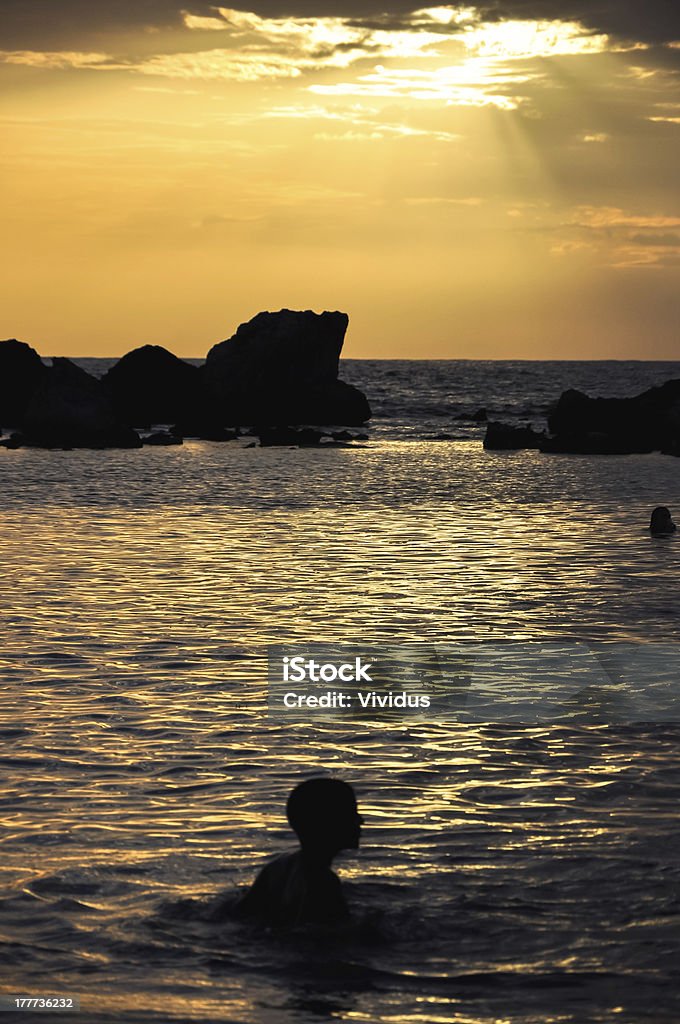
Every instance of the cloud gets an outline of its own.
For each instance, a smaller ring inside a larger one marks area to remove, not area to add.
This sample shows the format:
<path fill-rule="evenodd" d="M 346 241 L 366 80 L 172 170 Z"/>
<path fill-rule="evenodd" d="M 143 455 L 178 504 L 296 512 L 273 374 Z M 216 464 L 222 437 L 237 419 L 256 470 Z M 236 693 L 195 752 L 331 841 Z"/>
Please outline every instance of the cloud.
<path fill-rule="evenodd" d="M 240 81 L 274 80 L 329 70 L 348 70 L 370 61 L 374 66 L 369 73 L 340 83 L 318 84 L 318 91 L 331 91 L 341 95 L 409 96 L 470 105 L 492 105 L 511 110 L 518 101 L 499 88 L 531 80 L 533 74 L 526 69 L 509 71 L 507 67 L 554 56 L 600 53 L 615 47 L 604 34 L 594 34 L 578 22 L 557 20 L 485 22 L 477 8 L 442 5 L 375 19 L 321 16 L 269 18 L 256 13 L 224 7 L 210 7 L 208 15 L 185 11 L 182 20 L 190 36 L 197 31 L 224 34 L 228 46 L 153 53 L 142 58 L 117 57 L 99 52 L 18 50 L 1 52 L 0 58 L 6 62 L 36 67 L 134 71 L 141 74 L 186 79 L 222 79 Z M 385 69 L 382 62 L 402 61 L 402 67 Z"/>
<path fill-rule="evenodd" d="M 297 82 L 298 88 L 338 101 L 352 97 L 362 102 L 389 101 L 512 111 L 522 107 L 538 116 L 537 99 L 545 85 L 560 87 L 551 67 L 561 74 L 570 59 L 586 60 L 643 46 L 638 40 L 626 41 L 591 29 L 582 21 L 564 17 L 499 18 L 499 13 L 513 10 L 512 5 L 482 3 L 477 6 L 442 5 L 358 16 L 331 14 L 273 16 L 216 5 L 190 4 L 178 13 L 179 28 L 165 44 L 152 32 L 144 36 L 147 52 L 103 52 L 99 50 L 5 50 L 0 53 L 0 62 L 49 70 L 108 71 L 159 79 L 175 79 L 188 85 L 204 81 L 247 83 Z M 415 134 L 392 126 L 353 125 L 361 136 L 373 138 Z M 650 107 L 640 117 L 672 126 L 676 123 L 676 112 Z M 607 131 L 581 132 L 584 142 L 605 142 Z M 647 74 L 646 68 L 635 68 L 629 74 Z M 641 62 L 649 63 L 646 50 Z"/>
<path fill-rule="evenodd" d="M 608 35 L 591 34 L 581 23 L 558 20 L 550 21 L 542 20 L 534 21 L 508 20 L 495 23 L 485 22 L 468 30 L 463 38 L 466 48 L 481 57 L 507 59 L 533 59 L 577 54 L 600 53 L 612 48 Z"/>
<path fill-rule="evenodd" d="M 636 245 L 655 247 L 674 247 L 680 249 L 680 234 L 675 234 L 668 233 L 664 234 L 636 234 L 631 237 L 630 241 Z"/>
<path fill-rule="evenodd" d="M 80 41 L 97 38 L 97 50 L 107 34 L 123 35 L 141 31 L 149 33 L 177 30 L 191 17 L 194 30 L 214 31 L 221 18 L 212 0 L 119 0 L 98 3 L 84 0 L 2 0 L 3 42 L 8 49 L 54 50 L 83 48 Z M 680 7 L 672 0 L 598 0 L 597 4 L 590 0 L 479 0 L 475 9 L 486 22 L 512 21 L 577 21 L 596 33 L 650 42 L 678 43 L 680 39 Z M 288 0 L 259 0 L 258 13 L 263 17 L 277 19 L 294 13 L 297 17 L 379 19 L 385 12 L 384 0 Z M 463 19 L 471 7 L 455 5 L 435 8 L 439 18 Z M 411 12 L 409 0 L 390 0 L 390 18 Z"/>
<path fill-rule="evenodd" d="M 358 125 L 362 124 L 366 127 L 362 130 L 356 130 L 342 131 L 335 133 L 328 131 L 316 133 L 314 137 L 321 140 L 330 141 L 341 141 L 398 139 L 417 138 L 426 137 L 435 141 L 450 143 L 458 141 L 460 137 L 454 133 L 416 128 L 406 124 L 373 122 L 369 120 L 352 122 Z"/>
<path fill-rule="evenodd" d="M 90 53 L 69 51 L 53 52 L 27 51 L 0 51 L 0 61 L 9 64 L 24 65 L 39 68 L 54 69 L 73 68 L 80 69 L 87 68 L 91 69 L 112 68 L 120 67 L 113 60 L 112 56 L 102 53 Z"/>
<path fill-rule="evenodd" d="M 304 71 L 316 68 L 316 64 L 294 56 L 251 53 L 225 49 L 214 49 L 195 53 L 180 53 L 154 56 L 128 68 L 141 74 L 181 79 L 224 80 L 247 82 L 292 78 L 299 77 Z"/>
<path fill-rule="evenodd" d="M 384 111 L 359 104 L 349 105 L 330 107 L 318 105 L 281 106 L 269 108 L 256 115 L 248 114 L 247 120 L 299 121 L 320 122 L 320 130 L 315 131 L 313 138 L 324 141 L 339 141 L 427 138 L 437 142 L 450 143 L 459 141 L 461 136 L 453 132 L 414 125 L 398 119 L 386 120 Z M 232 116 L 226 119 L 231 123 L 238 123 L 244 117 Z"/>
<path fill-rule="evenodd" d="M 187 12 L 182 12 L 182 18 L 186 27 L 193 30 L 210 31 L 221 31 L 226 29 L 227 25 L 222 17 L 203 16 L 199 16 L 191 14 Z"/>
<path fill-rule="evenodd" d="M 652 228 L 673 228 L 680 227 L 680 217 L 658 214 L 648 215 L 630 213 L 616 207 L 596 207 L 584 205 L 575 209 L 571 226 L 600 229 L 635 228 L 647 229 Z"/>
<path fill-rule="evenodd" d="M 574 209 L 570 219 L 549 227 L 539 228 L 555 238 L 549 249 L 552 254 L 561 257 L 569 257 L 584 253 L 594 254 L 603 264 L 616 269 L 644 268 L 660 269 L 676 265 L 680 256 L 680 232 L 667 229 L 680 229 L 680 216 L 656 213 L 650 214 L 629 212 L 617 207 L 580 206 Z"/>
<path fill-rule="evenodd" d="M 494 73 L 485 66 L 469 64 L 427 70 L 411 69 L 389 69 L 381 65 L 376 66 L 371 72 L 359 76 L 352 81 L 332 84 L 314 84 L 309 86 L 309 91 L 319 95 L 422 100 L 443 102 L 450 105 L 469 106 L 491 106 L 506 110 L 516 109 L 521 101 L 519 97 L 498 91 L 499 86 L 512 86 L 529 80 L 531 76 L 524 72 L 520 75 Z"/>
<path fill-rule="evenodd" d="M 632 39 L 646 43 L 667 42 L 680 38 L 680 10 L 675 0 L 645 0 L 644 5 L 638 0 L 600 0 L 596 3 L 591 0 L 489 0 L 485 2 L 479 3 L 485 18 L 533 20 L 544 18 L 549 20 L 560 19 L 580 22 L 589 29 L 624 39 Z"/>

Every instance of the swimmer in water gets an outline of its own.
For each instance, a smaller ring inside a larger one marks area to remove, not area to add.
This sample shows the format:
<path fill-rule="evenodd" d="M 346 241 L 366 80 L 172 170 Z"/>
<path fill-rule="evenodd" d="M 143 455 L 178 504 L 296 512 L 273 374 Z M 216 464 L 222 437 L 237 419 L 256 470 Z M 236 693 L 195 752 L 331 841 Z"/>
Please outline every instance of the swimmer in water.
<path fill-rule="evenodd" d="M 672 519 L 670 511 L 666 506 L 658 506 L 652 511 L 649 529 L 652 536 L 660 536 L 672 534 L 676 531 L 676 525 Z"/>
<path fill-rule="evenodd" d="M 234 908 L 237 914 L 258 918 L 271 924 L 292 925 L 307 923 L 330 923 L 349 919 L 349 914 L 338 877 L 331 869 L 332 860 L 341 850 L 359 848 L 361 820 L 352 786 L 340 780 L 324 777 L 309 779 L 296 786 L 288 798 L 286 811 L 289 823 L 299 839 L 300 847 L 296 851 L 278 856 L 261 870 L 250 889 Z"/>

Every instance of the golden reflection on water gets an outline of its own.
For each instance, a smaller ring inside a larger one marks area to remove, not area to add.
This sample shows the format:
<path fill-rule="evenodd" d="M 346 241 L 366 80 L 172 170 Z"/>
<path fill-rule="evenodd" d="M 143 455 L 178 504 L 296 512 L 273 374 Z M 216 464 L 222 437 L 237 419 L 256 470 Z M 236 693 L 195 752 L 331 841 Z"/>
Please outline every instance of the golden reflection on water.
<path fill-rule="evenodd" d="M 669 642 L 678 639 L 674 549 L 651 544 L 640 523 L 659 475 L 640 473 L 638 504 L 605 500 L 625 475 L 620 463 L 599 463 L 584 503 L 583 466 L 531 456 L 481 463 L 469 449 L 455 456 L 443 446 L 396 445 L 380 452 L 235 452 L 209 450 L 200 473 L 214 474 L 208 502 L 188 451 L 150 456 L 143 498 L 122 471 L 123 455 L 73 453 L 81 479 L 69 478 L 60 452 L 22 489 L 9 487 L 3 522 L 2 764 L 6 773 L 0 804 L 3 889 L 10 895 L 0 905 L 0 936 L 17 976 L 74 986 L 93 1014 L 148 1013 L 163 1021 L 227 1019 L 281 1024 L 319 1020 L 310 1007 L 309 975 L 323 979 L 326 1019 L 402 1024 L 408 1021 L 553 1021 L 549 984 L 565 969 L 583 976 L 580 989 L 610 1012 L 623 1001 L 634 1024 L 652 990 L 643 979 L 677 962 L 677 798 L 680 770 L 676 730 L 668 726 L 474 724 L 425 720 L 279 721 L 265 716 L 264 644 L 278 640 L 394 643 L 589 638 Z M 292 842 L 283 814 L 286 795 L 299 776 L 323 769 L 353 782 L 366 823 L 361 852 L 339 865 L 359 908 L 382 922 L 387 934 L 374 946 L 355 940 L 322 958 L 318 949 L 203 931 L 192 919 L 164 917 L 159 905 L 205 899 L 248 882 L 263 859 Z M 550 981 L 523 990 L 512 978 L 533 973 Z M 598 972 L 616 973 L 617 1003 Z M 460 975 L 481 976 L 479 986 L 456 987 Z M 52 500 L 28 501 L 43 486 Z M 664 989 L 654 1005 L 671 1006 Z"/>

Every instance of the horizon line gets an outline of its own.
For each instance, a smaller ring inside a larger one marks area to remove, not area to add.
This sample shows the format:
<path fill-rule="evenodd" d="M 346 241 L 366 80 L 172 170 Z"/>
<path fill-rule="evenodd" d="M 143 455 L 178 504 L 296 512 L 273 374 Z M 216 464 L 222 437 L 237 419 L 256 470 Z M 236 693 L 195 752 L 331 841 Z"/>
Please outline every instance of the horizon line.
<path fill-rule="evenodd" d="M 499 362 L 554 363 L 574 362 L 583 363 L 610 363 L 615 362 L 638 363 L 680 363 L 680 358 L 656 358 L 644 359 L 633 357 L 617 357 L 595 358 L 563 357 L 559 358 L 543 359 L 528 357 L 448 357 L 360 356 L 341 356 L 339 361 L 374 362 L 459 362 L 492 363 Z M 75 361 L 79 359 L 89 359 L 94 360 L 107 359 L 114 359 L 119 360 L 135 349 L 131 349 L 121 355 L 75 355 L 71 356 L 41 355 L 41 359 L 65 358 Z M 171 353 L 181 360 L 201 360 L 205 362 L 206 356 L 179 355 Z"/>

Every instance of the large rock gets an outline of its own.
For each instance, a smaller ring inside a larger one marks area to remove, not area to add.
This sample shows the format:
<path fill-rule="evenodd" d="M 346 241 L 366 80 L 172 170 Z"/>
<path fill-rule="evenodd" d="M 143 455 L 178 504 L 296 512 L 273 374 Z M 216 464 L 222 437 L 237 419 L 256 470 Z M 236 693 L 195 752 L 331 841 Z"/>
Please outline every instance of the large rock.
<path fill-rule="evenodd" d="M 53 448 L 106 448 L 110 447 L 131 448 L 141 446 L 140 438 L 132 429 L 122 423 L 115 414 L 110 398 L 103 389 L 100 382 L 66 358 L 55 358 L 29 403 L 22 422 L 23 442 L 31 446 Z"/>
<path fill-rule="evenodd" d="M 555 437 L 546 442 L 543 450 L 592 454 L 615 454 L 648 452 L 674 446 L 680 438 L 680 380 L 671 380 L 661 386 L 652 388 L 636 396 L 628 398 L 594 398 L 574 389 L 564 392 L 549 414 L 548 425 Z"/>
<path fill-rule="evenodd" d="M 343 313 L 282 310 L 278 312 L 263 312 L 239 327 L 233 337 L 214 346 L 208 354 L 204 369 L 204 379 L 207 395 L 219 405 L 221 418 L 227 423 L 290 424 L 305 423 L 359 425 L 371 417 L 370 407 L 362 392 L 338 379 L 339 359 L 349 318 Z"/>
<path fill-rule="evenodd" d="M 122 357 L 102 378 L 103 387 L 111 397 L 115 410 L 124 422 L 132 426 L 141 426 L 160 423 L 172 423 L 194 418 L 200 408 L 200 376 L 198 368 L 180 359 L 161 346 L 146 345 L 133 350 Z"/>
<path fill-rule="evenodd" d="M 5 426 L 17 426 L 22 420 L 29 402 L 42 381 L 47 369 L 37 352 L 26 344 L 15 339 L 0 341 L 0 419 Z"/>

